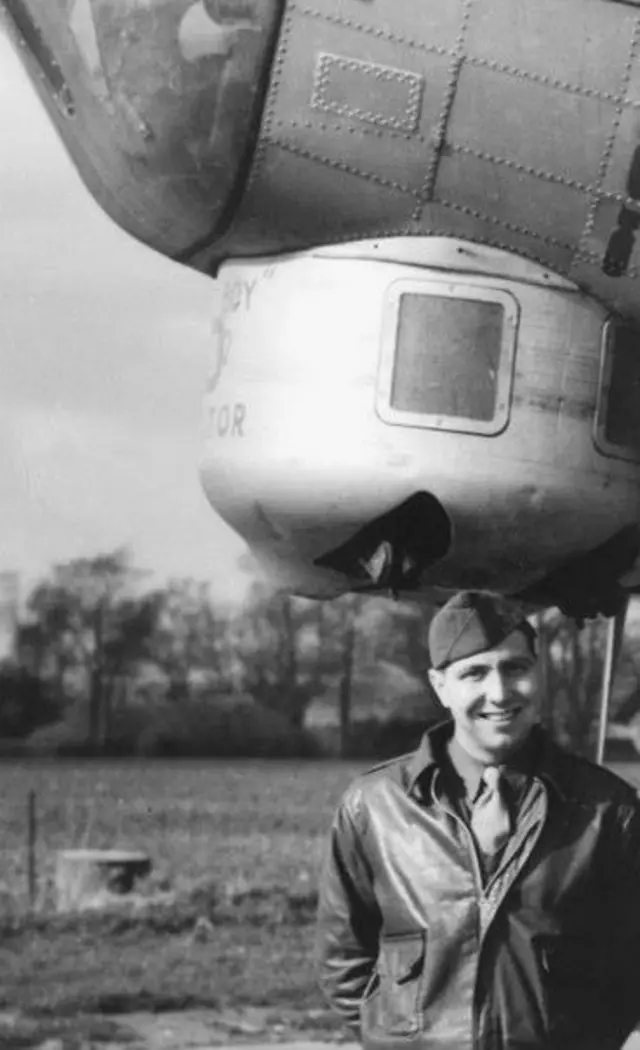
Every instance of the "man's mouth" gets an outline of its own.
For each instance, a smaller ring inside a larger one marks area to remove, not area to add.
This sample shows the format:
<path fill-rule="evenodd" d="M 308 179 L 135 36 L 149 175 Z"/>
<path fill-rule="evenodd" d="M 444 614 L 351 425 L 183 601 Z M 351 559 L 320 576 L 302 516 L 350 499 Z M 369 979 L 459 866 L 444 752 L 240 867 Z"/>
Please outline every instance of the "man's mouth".
<path fill-rule="evenodd" d="M 491 721 L 497 724 L 507 724 L 515 719 L 520 713 L 523 708 L 515 707 L 507 710 L 503 710 L 494 712 L 484 712 L 479 715 L 480 718 Z"/>

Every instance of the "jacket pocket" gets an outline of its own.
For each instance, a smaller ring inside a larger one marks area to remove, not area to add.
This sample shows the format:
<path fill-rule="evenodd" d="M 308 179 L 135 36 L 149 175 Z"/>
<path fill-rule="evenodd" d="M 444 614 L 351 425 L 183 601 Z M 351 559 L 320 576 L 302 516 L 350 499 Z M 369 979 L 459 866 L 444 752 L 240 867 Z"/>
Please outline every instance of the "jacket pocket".
<path fill-rule="evenodd" d="M 569 1046 L 571 1037 L 578 1043 L 575 1033 L 581 1033 L 582 1041 L 587 1045 L 586 1032 L 593 1035 L 595 1044 L 603 1020 L 607 1028 L 606 1018 L 608 1013 L 606 988 L 607 974 L 602 967 L 602 951 L 591 939 L 568 936 L 543 946 L 542 957 L 547 992 L 549 1031 L 559 1039 L 566 1040 Z"/>
<path fill-rule="evenodd" d="M 420 1029 L 421 1002 L 426 944 L 426 930 L 415 933 L 381 939 L 376 970 L 363 999 L 361 1008 L 362 1028 L 363 1035 L 380 1035 L 409 1036 Z"/>

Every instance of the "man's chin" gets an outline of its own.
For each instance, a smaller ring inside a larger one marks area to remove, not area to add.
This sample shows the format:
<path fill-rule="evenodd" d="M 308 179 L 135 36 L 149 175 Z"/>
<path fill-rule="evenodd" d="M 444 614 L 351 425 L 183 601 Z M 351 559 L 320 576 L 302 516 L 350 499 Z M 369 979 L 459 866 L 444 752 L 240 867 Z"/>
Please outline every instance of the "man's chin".
<path fill-rule="evenodd" d="M 482 738 L 482 744 L 487 752 L 498 757 L 503 758 L 518 748 L 525 740 L 531 729 L 531 723 L 528 721 L 524 723 L 512 724 L 502 726 L 496 725 L 483 727 Z"/>

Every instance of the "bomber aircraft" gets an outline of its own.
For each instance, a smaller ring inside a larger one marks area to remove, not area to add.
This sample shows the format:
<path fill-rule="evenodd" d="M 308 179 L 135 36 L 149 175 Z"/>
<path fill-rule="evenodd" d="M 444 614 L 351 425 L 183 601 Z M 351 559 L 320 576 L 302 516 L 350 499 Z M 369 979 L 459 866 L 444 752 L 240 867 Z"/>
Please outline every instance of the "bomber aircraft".
<path fill-rule="evenodd" d="M 619 643 L 627 600 L 640 584 L 640 0 L 135 0 L 0 0 L 0 12 L 34 85 L 89 190 L 121 228 L 175 261 L 211 276 L 216 298 L 210 377 L 205 395 L 206 445 L 200 474 L 211 505 L 243 537 L 279 587 L 325 599 L 350 590 L 442 598 L 454 588 L 485 588 L 515 596 L 533 608 L 553 605 L 578 618 L 603 614 L 614 618 Z"/>

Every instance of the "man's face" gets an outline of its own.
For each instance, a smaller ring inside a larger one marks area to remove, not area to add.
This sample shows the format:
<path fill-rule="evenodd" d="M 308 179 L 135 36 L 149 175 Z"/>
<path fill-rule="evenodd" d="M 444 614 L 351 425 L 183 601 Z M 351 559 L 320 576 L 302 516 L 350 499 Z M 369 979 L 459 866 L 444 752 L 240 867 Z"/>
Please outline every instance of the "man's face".
<path fill-rule="evenodd" d="M 429 674 L 431 683 L 443 705 L 449 709 L 455 723 L 455 735 L 469 753 L 484 761 L 499 763 L 524 740 L 536 718 L 535 700 L 537 689 L 536 661 L 526 637 L 520 630 L 516 630 L 495 648 L 457 661 L 440 671 L 431 670 Z"/>

